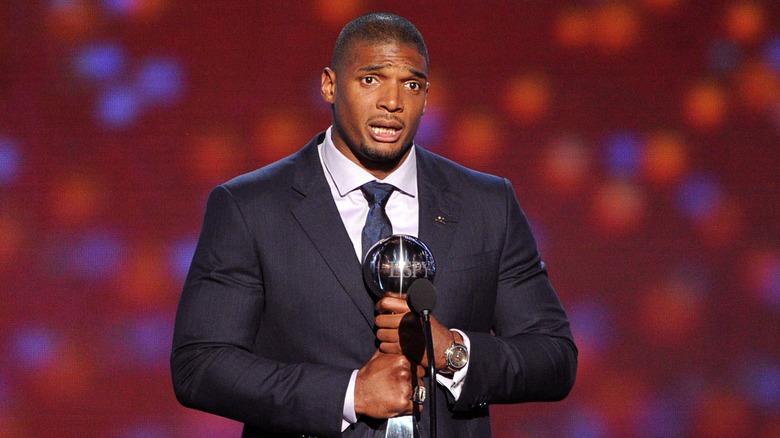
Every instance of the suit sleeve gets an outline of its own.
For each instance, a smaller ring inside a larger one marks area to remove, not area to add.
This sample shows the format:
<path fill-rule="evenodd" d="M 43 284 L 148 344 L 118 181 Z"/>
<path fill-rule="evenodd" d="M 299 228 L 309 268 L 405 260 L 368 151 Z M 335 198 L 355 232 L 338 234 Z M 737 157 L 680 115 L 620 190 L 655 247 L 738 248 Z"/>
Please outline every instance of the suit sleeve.
<path fill-rule="evenodd" d="M 183 405 L 226 417 L 269 431 L 291 434 L 338 435 L 340 431 L 344 398 L 352 370 L 305 363 L 283 363 L 264 358 L 261 351 L 255 351 L 255 337 L 262 320 L 264 297 L 263 276 L 254 238 L 242 215 L 241 209 L 227 188 L 219 186 L 210 195 L 200 236 L 177 310 L 171 359 L 171 369 L 175 395 Z"/>
<path fill-rule="evenodd" d="M 454 407 L 455 411 L 483 408 L 492 403 L 513 403 L 535 401 L 554 401 L 562 399 L 570 392 L 575 380 L 577 364 L 577 351 L 564 310 L 549 280 L 527 220 L 518 203 L 510 182 L 504 179 L 506 214 L 502 249 L 500 253 L 496 297 L 493 314 L 492 334 L 479 331 L 467 331 L 471 344 L 469 368 L 461 395 Z"/>

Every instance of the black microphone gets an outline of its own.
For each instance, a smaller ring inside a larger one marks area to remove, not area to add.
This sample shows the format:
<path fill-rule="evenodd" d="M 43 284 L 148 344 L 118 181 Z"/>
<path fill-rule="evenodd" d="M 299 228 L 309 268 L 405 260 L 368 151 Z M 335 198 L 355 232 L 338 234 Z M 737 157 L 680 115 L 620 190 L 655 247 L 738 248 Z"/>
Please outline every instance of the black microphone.
<path fill-rule="evenodd" d="M 436 305 L 436 293 L 433 285 L 428 279 L 420 278 L 411 283 L 407 292 L 407 302 L 412 312 L 419 316 L 421 316 L 427 313 L 432 313 Z"/>
<path fill-rule="evenodd" d="M 431 323 L 430 316 L 436 305 L 436 293 L 433 284 L 426 278 L 417 278 L 409 287 L 407 291 L 407 302 L 411 311 L 422 318 L 426 340 L 426 350 L 428 359 L 428 374 L 429 376 L 428 385 L 430 396 L 429 395 L 430 434 L 431 438 L 437 438 L 436 381 L 436 369 L 435 365 Z"/>

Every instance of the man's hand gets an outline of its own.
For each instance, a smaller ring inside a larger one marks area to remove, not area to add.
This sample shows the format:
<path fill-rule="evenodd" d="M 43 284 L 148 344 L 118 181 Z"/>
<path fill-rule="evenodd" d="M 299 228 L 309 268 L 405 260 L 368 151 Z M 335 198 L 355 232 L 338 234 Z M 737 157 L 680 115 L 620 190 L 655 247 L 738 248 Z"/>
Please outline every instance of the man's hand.
<path fill-rule="evenodd" d="M 428 359 L 425 350 L 425 339 L 421 319 L 411 312 L 405 299 L 388 296 L 384 296 L 377 304 L 376 309 L 378 314 L 375 320 L 377 328 L 377 338 L 380 342 L 379 348 L 383 353 L 394 354 L 403 354 L 413 363 L 418 364 L 427 369 Z M 451 331 L 432 316 L 431 321 L 431 326 L 434 344 L 435 364 L 437 370 L 443 370 L 447 368 L 445 352 L 455 341 L 462 343 L 464 339 L 457 333 Z"/>
<path fill-rule="evenodd" d="M 424 371 L 420 366 L 412 366 L 407 358 L 399 354 L 385 354 L 378 350 L 367 364 L 362 368 L 358 372 L 355 384 L 355 412 L 359 415 L 365 415 L 375 418 L 389 418 L 418 412 L 423 407 L 412 402 L 413 385 L 423 385 L 422 378 Z"/>

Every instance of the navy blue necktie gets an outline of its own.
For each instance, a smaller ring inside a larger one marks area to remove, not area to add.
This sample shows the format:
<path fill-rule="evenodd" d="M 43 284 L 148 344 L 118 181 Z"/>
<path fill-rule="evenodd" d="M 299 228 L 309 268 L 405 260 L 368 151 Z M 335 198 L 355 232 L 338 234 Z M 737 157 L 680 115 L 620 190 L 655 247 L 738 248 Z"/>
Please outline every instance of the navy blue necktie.
<path fill-rule="evenodd" d="M 396 189 L 392 185 L 376 181 L 372 181 L 361 186 L 360 188 L 368 202 L 369 210 L 362 233 L 362 254 L 363 258 L 372 245 L 381 239 L 392 234 L 392 226 L 388 217 L 385 211 L 385 207 L 391 194 Z"/>

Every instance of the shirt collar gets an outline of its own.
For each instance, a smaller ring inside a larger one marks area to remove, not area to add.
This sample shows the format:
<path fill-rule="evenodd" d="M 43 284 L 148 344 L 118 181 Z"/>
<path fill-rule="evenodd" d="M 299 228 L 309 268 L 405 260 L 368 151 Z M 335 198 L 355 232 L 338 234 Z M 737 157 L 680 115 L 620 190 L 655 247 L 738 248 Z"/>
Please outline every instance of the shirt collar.
<path fill-rule="evenodd" d="M 357 164 L 351 161 L 338 150 L 332 140 L 332 125 L 326 132 L 325 139 L 320 150 L 320 154 L 325 167 L 329 174 L 340 196 L 344 196 L 368 182 L 376 180 L 374 176 Z M 392 185 L 398 190 L 412 197 L 417 197 L 417 172 L 415 147 L 413 146 L 403 163 L 382 181 Z"/>

